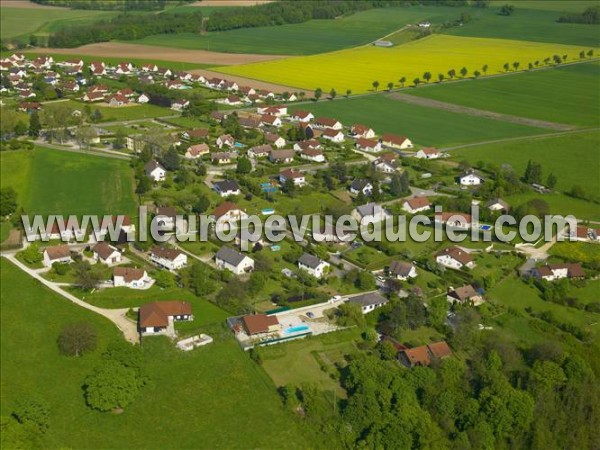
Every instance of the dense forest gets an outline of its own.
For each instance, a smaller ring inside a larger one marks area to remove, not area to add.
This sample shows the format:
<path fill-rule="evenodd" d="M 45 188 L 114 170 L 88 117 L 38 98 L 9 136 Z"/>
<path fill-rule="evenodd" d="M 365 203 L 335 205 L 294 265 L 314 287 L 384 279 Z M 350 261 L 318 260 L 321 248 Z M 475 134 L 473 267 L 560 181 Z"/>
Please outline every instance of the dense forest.
<path fill-rule="evenodd" d="M 380 313 L 378 328 L 397 335 L 406 330 L 426 324 L 443 330 L 455 356 L 435 361 L 428 367 L 405 368 L 396 361 L 396 351 L 391 341 L 379 341 L 372 329 L 366 328 L 358 350 L 347 357 L 348 365 L 333 375 L 347 393 L 347 398 L 332 404 L 331 393 L 321 392 L 313 385 L 285 386 L 280 390 L 284 404 L 333 448 L 424 449 L 587 449 L 600 448 L 600 391 L 597 387 L 600 365 L 597 348 L 561 334 L 532 345 L 519 346 L 501 330 L 480 330 L 481 312 L 470 307 L 458 309 L 452 330 L 444 322 L 444 299 L 426 309 L 419 299 L 391 301 Z M 550 332 L 550 328 L 533 318 L 531 326 Z"/>
<path fill-rule="evenodd" d="M 75 47 L 96 42 L 104 42 L 112 40 L 129 40 L 140 39 L 147 36 L 158 34 L 187 33 L 195 33 L 200 31 L 202 20 L 202 12 L 186 13 L 187 14 L 177 13 L 173 14 L 169 13 L 150 15 L 132 14 L 124 13 L 112 19 L 100 21 L 91 25 L 70 27 L 60 30 L 49 37 L 48 44 L 52 47 Z"/>
<path fill-rule="evenodd" d="M 153 11 L 162 10 L 170 3 L 186 3 L 196 1 L 194 0 L 180 0 L 176 1 L 160 0 L 112 0 L 108 1 L 90 0 L 31 0 L 35 3 L 52 6 L 68 7 L 74 9 L 101 10 L 126 10 Z"/>

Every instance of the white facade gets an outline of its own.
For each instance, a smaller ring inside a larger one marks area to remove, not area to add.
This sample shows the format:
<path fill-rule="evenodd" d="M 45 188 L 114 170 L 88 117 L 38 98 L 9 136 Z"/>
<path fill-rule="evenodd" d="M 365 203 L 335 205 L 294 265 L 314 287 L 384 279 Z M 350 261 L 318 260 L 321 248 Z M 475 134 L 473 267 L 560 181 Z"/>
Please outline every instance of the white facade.
<path fill-rule="evenodd" d="M 51 267 L 55 263 L 66 263 L 68 264 L 74 261 L 72 259 L 70 256 L 66 256 L 61 258 L 55 259 L 50 259 L 50 258 L 46 250 L 45 250 L 43 254 L 43 265 L 46 267 Z"/>
<path fill-rule="evenodd" d="M 482 179 L 478 176 L 474 174 L 469 174 L 467 175 L 461 176 L 459 179 L 459 183 L 464 186 L 469 186 L 480 185 L 482 181 Z"/>
<path fill-rule="evenodd" d="M 113 287 L 125 287 L 133 289 L 138 289 L 145 288 L 148 284 L 153 283 L 154 280 L 150 277 L 148 275 L 144 270 L 143 275 L 140 279 L 132 280 L 127 282 L 123 276 L 116 276 L 118 275 L 113 276 Z"/>
<path fill-rule="evenodd" d="M 187 255 L 181 253 L 176 256 L 173 260 L 161 257 L 157 255 L 151 254 L 150 256 L 150 260 L 156 263 L 161 266 L 166 268 L 172 271 L 180 269 L 187 265 Z"/>
<path fill-rule="evenodd" d="M 215 262 L 218 268 L 222 270 L 228 270 L 232 272 L 237 275 L 241 275 L 248 272 L 252 271 L 254 268 L 254 260 L 247 256 L 246 255 L 239 264 L 235 265 L 229 263 L 225 261 L 218 258 L 215 259 Z"/>
<path fill-rule="evenodd" d="M 148 174 L 151 179 L 156 182 L 164 181 L 166 176 L 166 170 L 161 167 L 157 167 L 154 169 Z"/>
<path fill-rule="evenodd" d="M 330 267 L 329 263 L 324 261 L 320 261 L 319 265 L 315 267 L 311 267 L 307 265 L 305 265 L 300 262 L 298 264 L 299 269 L 303 270 L 307 272 L 311 275 L 317 278 L 322 278 L 325 274 L 326 270 Z"/>
<path fill-rule="evenodd" d="M 459 270 L 463 267 L 463 264 L 449 255 L 438 255 L 436 258 L 436 262 L 441 265 L 452 269 Z M 471 261 L 471 262 L 467 263 L 465 267 L 472 268 L 475 266 L 475 263 Z"/>

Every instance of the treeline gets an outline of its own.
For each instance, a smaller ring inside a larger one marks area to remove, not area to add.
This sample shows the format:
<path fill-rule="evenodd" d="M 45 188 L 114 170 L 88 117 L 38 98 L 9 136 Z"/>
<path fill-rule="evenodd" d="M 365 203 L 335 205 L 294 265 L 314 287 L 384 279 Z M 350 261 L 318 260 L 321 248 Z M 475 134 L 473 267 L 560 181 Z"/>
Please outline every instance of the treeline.
<path fill-rule="evenodd" d="M 112 40 L 133 40 L 157 34 L 194 33 L 200 31 L 202 19 L 202 12 L 197 12 L 190 14 L 180 14 L 182 13 L 153 15 L 148 16 L 144 15 L 123 13 L 114 18 L 97 22 L 89 25 L 65 28 L 51 35 L 48 41 L 49 47 L 74 47 L 97 42 L 104 42 Z"/>
<path fill-rule="evenodd" d="M 569 23 L 592 24 L 600 24 L 600 6 L 594 6 L 586 9 L 581 13 L 566 13 L 560 17 L 557 21 L 561 23 Z"/>
<path fill-rule="evenodd" d="M 314 19 L 334 19 L 338 17 L 369 9 L 422 4 L 446 6 L 468 6 L 468 0 L 409 1 L 395 0 L 336 1 L 329 0 L 313 1 L 299 0 L 295 1 L 283 1 L 242 8 L 233 8 L 212 13 L 207 25 L 207 31 L 222 31 L 240 28 L 246 28 L 301 23 Z"/>
<path fill-rule="evenodd" d="M 78 0 L 74 1 L 66 0 L 32 0 L 34 3 L 51 6 L 66 7 L 73 9 L 96 10 L 123 10 L 128 11 L 132 10 L 145 11 L 155 11 L 164 10 L 169 1 L 167 0 L 114 0 L 108 1 L 86 0 Z M 185 3 L 194 1 L 196 0 L 180 0 L 172 3 Z"/>

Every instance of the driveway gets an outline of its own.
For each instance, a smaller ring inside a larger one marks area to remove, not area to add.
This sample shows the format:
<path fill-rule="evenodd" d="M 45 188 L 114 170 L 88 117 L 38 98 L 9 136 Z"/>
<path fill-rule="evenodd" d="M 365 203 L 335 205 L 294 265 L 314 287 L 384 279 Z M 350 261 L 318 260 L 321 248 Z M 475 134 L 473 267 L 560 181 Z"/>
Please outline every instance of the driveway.
<path fill-rule="evenodd" d="M 16 259 L 13 254 L 4 254 L 3 256 L 13 264 L 50 289 L 75 304 L 103 316 L 115 324 L 123 334 L 125 339 L 132 343 L 139 343 L 139 336 L 136 324 L 125 316 L 129 308 L 117 309 L 107 309 L 101 308 L 91 305 L 60 288 L 62 284 L 54 283 L 45 279 L 35 270 L 31 269 Z"/>

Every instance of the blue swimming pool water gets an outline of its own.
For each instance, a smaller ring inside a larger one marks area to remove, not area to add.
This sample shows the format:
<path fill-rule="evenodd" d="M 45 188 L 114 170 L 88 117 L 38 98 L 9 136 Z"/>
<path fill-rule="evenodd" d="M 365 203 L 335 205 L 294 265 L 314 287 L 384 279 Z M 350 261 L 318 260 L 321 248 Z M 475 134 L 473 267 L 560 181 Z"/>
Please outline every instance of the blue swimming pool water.
<path fill-rule="evenodd" d="M 239 142 L 235 142 L 234 145 L 236 147 L 240 148 L 244 148 L 245 146 L 245 145 Z"/>
<path fill-rule="evenodd" d="M 489 230 L 493 227 L 490 225 L 481 225 L 481 230 Z"/>
<path fill-rule="evenodd" d="M 305 325 L 301 325 L 297 326 L 291 327 L 285 330 L 284 329 L 284 334 L 292 334 L 310 330 L 309 326 Z"/>

